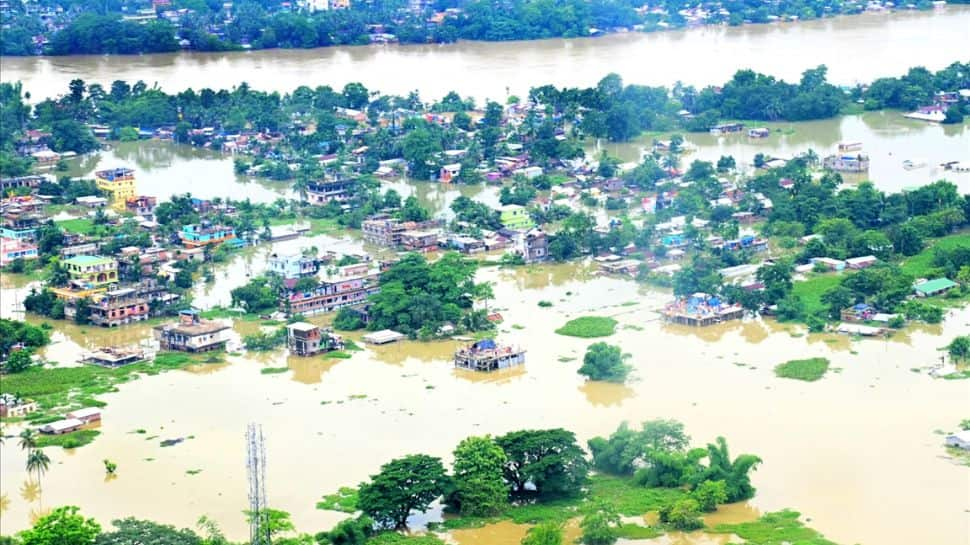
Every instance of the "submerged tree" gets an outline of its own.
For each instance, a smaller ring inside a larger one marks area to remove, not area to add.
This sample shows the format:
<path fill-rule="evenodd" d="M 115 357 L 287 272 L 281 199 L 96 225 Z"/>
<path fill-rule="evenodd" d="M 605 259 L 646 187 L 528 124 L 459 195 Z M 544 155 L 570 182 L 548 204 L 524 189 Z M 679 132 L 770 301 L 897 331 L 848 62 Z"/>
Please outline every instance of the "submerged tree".
<path fill-rule="evenodd" d="M 49 469 L 50 463 L 50 459 L 43 450 L 35 448 L 29 452 L 26 462 L 26 469 L 28 473 L 35 472 L 37 475 L 38 484 L 40 484 L 41 478 L 45 472 Z"/>
<path fill-rule="evenodd" d="M 708 466 L 695 476 L 694 482 L 698 485 L 705 481 L 724 481 L 726 485 L 727 502 L 731 503 L 751 498 L 755 495 L 755 490 L 750 481 L 749 472 L 757 468 L 762 460 L 757 456 L 750 454 L 743 454 L 731 461 L 726 440 L 722 437 L 718 437 L 715 444 L 707 444 Z"/>
<path fill-rule="evenodd" d="M 396 459 L 382 466 L 381 471 L 371 477 L 371 482 L 360 484 L 358 505 L 361 511 L 373 518 L 377 524 L 387 528 L 402 529 L 407 528 L 407 519 L 412 511 L 426 512 L 431 504 L 443 494 L 448 483 L 448 478 L 439 458 L 418 454 Z"/>

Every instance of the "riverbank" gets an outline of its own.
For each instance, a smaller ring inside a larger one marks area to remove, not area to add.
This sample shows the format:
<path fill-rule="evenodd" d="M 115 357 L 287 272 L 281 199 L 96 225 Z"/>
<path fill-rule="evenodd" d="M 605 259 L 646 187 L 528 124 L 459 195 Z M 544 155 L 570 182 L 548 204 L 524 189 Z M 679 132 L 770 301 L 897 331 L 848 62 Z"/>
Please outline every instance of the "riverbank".
<path fill-rule="evenodd" d="M 2 81 L 23 81 L 34 102 L 66 92 L 69 81 L 82 73 L 85 80 L 109 86 L 113 80 L 142 81 L 172 93 L 211 86 L 214 81 L 235 82 L 242 73 L 253 89 L 288 92 L 303 84 L 312 87 L 325 83 L 338 88 L 349 82 L 360 82 L 368 87 L 403 96 L 415 89 L 426 99 L 437 98 L 452 90 L 480 101 L 514 94 L 523 97 L 530 87 L 550 83 L 560 86 L 593 86 L 604 74 L 603 59 L 609 59 L 609 70 L 620 74 L 629 84 L 668 85 L 675 80 L 698 86 L 718 84 L 730 78 L 737 69 L 746 67 L 794 82 L 804 70 L 825 63 L 831 82 L 850 85 L 897 73 L 905 67 L 921 65 L 936 71 L 954 60 L 952 52 L 965 49 L 967 27 L 970 23 L 970 6 L 950 5 L 944 11 L 902 13 L 891 16 L 878 14 L 807 21 L 793 24 L 716 27 L 646 34 L 628 33 L 594 38 L 551 39 L 528 42 L 461 42 L 449 45 L 363 46 L 299 50 L 269 50 L 232 53 L 186 53 L 138 56 L 2 57 Z M 438 77 L 459 72 L 462 78 Z M 641 62 L 646 54 L 651 62 Z"/>

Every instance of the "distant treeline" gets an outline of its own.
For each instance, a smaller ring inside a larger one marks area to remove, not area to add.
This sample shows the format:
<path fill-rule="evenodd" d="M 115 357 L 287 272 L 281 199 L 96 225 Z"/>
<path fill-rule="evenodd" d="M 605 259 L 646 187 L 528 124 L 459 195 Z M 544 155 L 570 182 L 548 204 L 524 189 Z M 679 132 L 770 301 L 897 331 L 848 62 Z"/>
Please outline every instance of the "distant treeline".
<path fill-rule="evenodd" d="M 496 41 L 588 36 L 597 31 L 637 27 L 646 31 L 684 27 L 690 23 L 680 11 L 693 8 L 707 10 L 706 24 L 766 23 L 780 17 L 807 20 L 830 15 L 858 13 L 864 8 L 860 3 L 837 0 L 782 0 L 770 3 L 753 0 L 731 0 L 723 2 L 688 2 L 684 0 L 663 0 L 648 3 L 643 0 L 437 0 L 425 11 L 413 11 L 406 0 L 379 0 L 368 2 L 353 2 L 350 9 L 321 11 L 314 13 L 292 11 L 279 0 L 244 0 L 228 7 L 216 0 L 175 0 L 169 9 L 189 9 L 174 25 L 161 19 L 144 25 L 122 19 L 122 8 L 129 14 L 146 5 L 135 1 L 45 0 L 37 5 L 62 10 L 57 16 L 66 27 L 51 33 L 35 12 L 26 13 L 17 1 L 4 17 L 4 31 L 0 36 L 0 54 L 13 55 L 125 54 L 167 52 L 178 49 L 180 40 L 186 40 L 185 47 L 208 52 L 243 48 L 306 48 L 370 43 L 369 35 L 378 29 L 395 35 L 401 43 L 448 43 L 459 39 Z M 37 35 L 49 37 L 48 46 L 39 48 L 34 39 Z M 915 8 L 930 9 L 930 0 L 917 0 Z M 429 21 L 434 12 L 447 14 L 434 22 Z"/>

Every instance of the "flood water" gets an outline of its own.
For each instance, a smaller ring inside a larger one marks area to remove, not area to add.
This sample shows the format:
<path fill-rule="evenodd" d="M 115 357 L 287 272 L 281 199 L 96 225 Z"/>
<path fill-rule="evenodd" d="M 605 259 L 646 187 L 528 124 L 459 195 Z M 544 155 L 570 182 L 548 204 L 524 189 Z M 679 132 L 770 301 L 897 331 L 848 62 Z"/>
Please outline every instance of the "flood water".
<path fill-rule="evenodd" d="M 70 79 L 78 78 L 107 85 L 115 79 L 142 80 L 170 92 L 191 88 L 232 86 L 244 79 L 255 89 L 288 92 L 301 85 L 341 87 L 351 81 L 385 93 L 404 94 L 417 89 L 425 99 L 439 98 L 451 90 L 479 99 L 504 97 L 507 92 L 523 95 L 530 87 L 550 83 L 560 86 L 590 86 L 612 70 L 631 83 L 669 85 L 678 80 L 694 85 L 723 84 L 738 68 L 750 68 L 795 81 L 805 69 L 826 64 L 832 82 L 849 85 L 899 73 L 918 64 L 936 70 L 964 57 L 969 48 L 970 6 L 951 5 L 933 11 L 871 14 L 783 24 L 701 28 L 682 31 L 644 34 L 633 33 L 590 38 L 498 43 L 477 42 L 437 45 L 333 47 L 308 50 L 273 50 L 227 53 L 185 53 L 130 56 L 3 57 L 1 78 L 5 81 L 21 80 L 35 99 L 65 93 Z"/>
<path fill-rule="evenodd" d="M 271 505 L 292 512 L 298 528 L 311 532 L 328 527 L 341 516 L 313 508 L 320 495 L 365 479 L 391 457 L 423 451 L 449 460 L 454 444 L 469 434 L 500 434 L 514 429 L 562 426 L 576 431 L 581 440 L 611 432 L 620 421 L 672 417 L 684 422 L 697 445 L 726 435 L 733 453 L 757 452 L 766 462 L 753 476 L 759 494 L 749 504 L 728 507 L 720 522 L 744 520 L 763 512 L 792 506 L 828 537 L 841 543 L 966 545 L 970 472 L 942 457 L 942 438 L 934 430 L 951 430 L 966 411 L 970 381 L 939 381 L 909 369 L 934 363 L 938 349 L 970 327 L 970 308 L 952 312 L 942 326 L 919 328 L 885 341 L 805 334 L 800 328 L 757 319 L 697 330 L 663 325 L 652 312 L 669 297 L 630 281 L 592 276 L 590 265 L 561 265 L 508 271 L 484 270 L 481 278 L 495 283 L 494 307 L 506 317 L 498 338 L 528 348 L 527 365 L 504 373 L 486 375 L 454 370 L 450 358 L 455 342 L 405 343 L 366 349 L 347 360 L 291 358 L 282 353 L 228 357 L 228 364 L 171 372 L 121 385 L 118 392 L 102 396 L 108 404 L 98 440 L 74 452 L 48 449 L 53 462 L 40 494 L 26 482 L 23 454 L 11 440 L 3 447 L 0 487 L 5 531 L 22 528 L 41 510 L 66 503 L 82 505 L 85 513 L 104 521 L 128 514 L 190 527 L 201 513 L 217 519 L 232 537 L 243 538 L 247 529 L 240 513 L 246 502 L 244 429 L 249 421 L 263 424 L 268 444 L 268 492 Z M 572 317 L 593 314 L 614 316 L 621 324 L 609 340 L 633 355 L 634 377 L 626 386 L 584 382 L 576 372 L 589 341 L 555 335 L 553 330 Z M 113 331 L 58 325 L 58 342 L 47 350 L 51 356 L 101 342 L 135 342 L 148 335 L 147 327 L 135 326 Z M 771 369 L 783 359 L 826 356 L 837 370 L 815 383 L 779 380 Z M 259 268 L 262 252 L 220 266 L 232 279 L 214 285 L 241 283 L 240 271 Z M 722 536 L 671 536 L 655 543 L 707 545 Z M 509 544 L 526 529 L 510 525 L 480 530 L 508 536 Z M 119 465 L 118 476 L 106 482 L 101 461 L 107 457 Z M 483 535 L 455 533 L 456 543 L 493 543 Z M 292 372 L 265 376 L 259 369 L 286 365 Z M 175 447 L 159 447 L 164 438 L 191 437 Z M 250 333 L 258 324 L 242 323 L 235 330 Z M 4 300 L 17 290 L 7 281 Z M 551 308 L 538 307 L 540 299 L 554 302 Z"/>
<path fill-rule="evenodd" d="M 842 174 L 846 181 L 870 180 L 884 192 L 897 192 L 945 178 L 956 184 L 962 194 L 970 192 L 970 172 L 943 171 L 939 164 L 951 161 L 970 161 L 970 125 L 965 124 L 949 126 L 908 119 L 894 111 L 879 111 L 824 120 L 793 123 L 769 123 L 757 124 L 773 131 L 767 138 L 750 138 L 742 133 L 718 136 L 707 133 L 684 133 L 685 140 L 696 150 L 683 156 L 683 166 L 696 159 L 716 162 L 720 156 L 732 155 L 742 170 L 750 172 L 753 168 L 754 157 L 757 153 L 788 159 L 812 149 L 821 157 L 837 153 L 837 144 L 841 142 L 860 142 L 863 146 L 860 152 L 870 157 L 870 168 L 868 174 Z M 654 136 L 645 136 L 631 142 L 614 144 L 600 143 L 596 146 L 625 161 L 637 161 L 653 144 Z M 922 167 L 911 170 L 903 168 L 905 159 L 926 164 Z"/>

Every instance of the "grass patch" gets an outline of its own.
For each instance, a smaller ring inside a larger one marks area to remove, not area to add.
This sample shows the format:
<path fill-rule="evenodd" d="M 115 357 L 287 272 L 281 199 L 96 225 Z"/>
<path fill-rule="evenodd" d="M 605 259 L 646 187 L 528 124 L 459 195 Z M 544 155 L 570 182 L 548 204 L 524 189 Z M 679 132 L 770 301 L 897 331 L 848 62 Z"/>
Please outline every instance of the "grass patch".
<path fill-rule="evenodd" d="M 353 356 L 344 350 L 335 350 L 337 351 L 332 351 L 325 354 L 324 358 L 341 359 L 349 359 Z"/>
<path fill-rule="evenodd" d="M 617 537 L 633 540 L 643 540 L 656 538 L 662 536 L 665 532 L 661 529 L 654 527 L 649 527 L 628 523 L 623 523 L 616 530 Z"/>
<path fill-rule="evenodd" d="M 808 381 L 816 381 L 822 378 L 825 374 L 829 367 L 829 361 L 825 358 L 808 358 L 810 359 L 793 360 L 780 364 L 775 367 L 775 373 L 777 377 Z"/>
<path fill-rule="evenodd" d="M 805 306 L 805 316 L 823 313 L 827 313 L 827 306 L 821 300 L 822 294 L 839 285 L 842 275 L 828 273 L 826 274 L 817 274 L 805 281 L 797 282 L 793 284 L 792 294 L 797 296 L 801 299 Z"/>
<path fill-rule="evenodd" d="M 571 320 L 563 326 L 555 331 L 557 334 L 583 338 L 592 338 L 609 336 L 614 333 L 617 322 L 615 319 L 607 317 L 590 316 L 588 317 L 582 317 Z"/>
<path fill-rule="evenodd" d="M 712 533 L 735 534 L 751 544 L 765 545 L 786 543 L 790 545 L 836 545 L 835 543 L 824 538 L 816 531 L 803 525 L 798 519 L 800 513 L 790 510 L 785 510 L 780 512 L 768 513 L 755 521 L 736 524 L 720 524 L 708 531 Z"/>
<path fill-rule="evenodd" d="M 552 307 L 553 303 L 549 301 L 543 300 L 538 302 L 538 306 L 544 308 Z"/>
<path fill-rule="evenodd" d="M 558 362 L 562 363 L 566 363 L 571 362 L 577 360 L 575 359 L 577 358 L 573 357 L 562 356 L 558 358 Z"/>
<path fill-rule="evenodd" d="M 350 487 L 340 487 L 336 493 L 323 496 L 322 500 L 316 503 L 316 509 L 335 511 L 347 513 L 355 513 L 358 509 L 358 489 Z"/>
<path fill-rule="evenodd" d="M 261 369 L 260 374 L 280 374 L 289 371 L 289 367 L 270 367 Z"/>
<path fill-rule="evenodd" d="M 525 329 L 525 327 L 519 324 L 513 324 L 512 323 L 511 328 L 517 330 L 521 330 Z"/>
<path fill-rule="evenodd" d="M 644 327 L 638 325 L 632 324 L 624 324 L 621 328 L 625 330 L 642 331 L 644 330 Z"/>
<path fill-rule="evenodd" d="M 202 469 L 191 469 L 186 471 L 186 474 L 192 476 L 196 475 L 202 472 Z"/>
<path fill-rule="evenodd" d="M 344 351 L 361 351 L 364 349 L 356 343 L 350 339 L 345 339 L 344 344 Z"/>
<path fill-rule="evenodd" d="M 71 233 L 90 235 L 96 231 L 96 227 L 92 219 L 85 218 L 77 218 L 55 222 L 58 226 Z"/>
<path fill-rule="evenodd" d="M 939 248 L 947 250 L 952 250 L 958 248 L 966 248 L 970 249 L 970 233 L 964 231 L 940 238 L 934 241 L 925 248 L 919 253 L 906 259 L 901 265 L 902 271 L 910 274 L 917 278 L 927 278 L 935 276 L 935 271 L 937 268 L 933 266 L 934 249 Z"/>
<path fill-rule="evenodd" d="M 61 447 L 67 449 L 79 448 L 92 442 L 100 433 L 100 431 L 94 430 L 80 430 L 59 435 L 51 435 L 41 434 L 37 436 L 37 448 L 56 447 Z"/>

